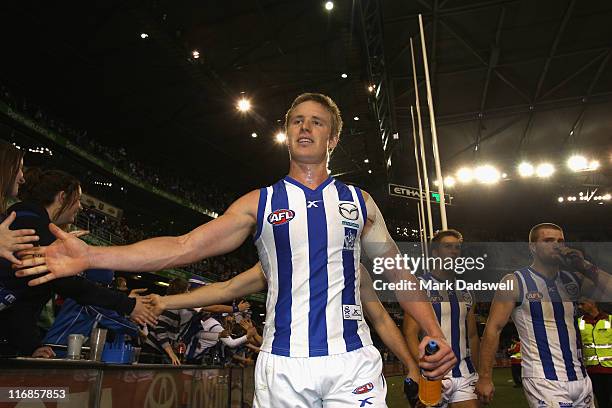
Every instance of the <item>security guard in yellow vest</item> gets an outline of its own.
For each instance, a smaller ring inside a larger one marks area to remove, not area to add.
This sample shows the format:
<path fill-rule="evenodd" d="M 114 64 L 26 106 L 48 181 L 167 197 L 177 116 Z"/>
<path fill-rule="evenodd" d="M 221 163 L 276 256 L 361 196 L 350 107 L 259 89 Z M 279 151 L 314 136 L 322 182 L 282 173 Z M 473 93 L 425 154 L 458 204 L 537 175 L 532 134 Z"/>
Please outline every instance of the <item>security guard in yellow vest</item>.
<path fill-rule="evenodd" d="M 584 314 L 578 320 L 578 325 L 581 335 L 583 351 L 583 359 L 589 375 L 592 381 L 594 393 L 600 408 L 608 408 L 612 407 L 612 367 L 612 316 L 600 310 L 596 303 L 588 299 L 582 299 L 579 303 L 580 309 Z"/>

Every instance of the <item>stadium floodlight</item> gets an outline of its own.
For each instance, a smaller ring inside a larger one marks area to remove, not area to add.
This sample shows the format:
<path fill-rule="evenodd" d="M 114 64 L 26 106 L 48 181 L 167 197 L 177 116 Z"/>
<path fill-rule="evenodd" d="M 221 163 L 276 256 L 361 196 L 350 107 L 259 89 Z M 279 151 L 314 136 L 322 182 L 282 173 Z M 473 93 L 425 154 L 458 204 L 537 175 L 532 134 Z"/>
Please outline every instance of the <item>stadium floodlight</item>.
<path fill-rule="evenodd" d="M 575 172 L 580 171 L 586 170 L 588 167 L 588 162 L 586 158 L 584 156 L 580 155 L 573 155 L 568 159 L 567 164 L 570 169 Z"/>
<path fill-rule="evenodd" d="M 455 178 L 451 176 L 447 176 L 444 180 L 444 185 L 450 188 L 455 186 L 456 182 Z"/>
<path fill-rule="evenodd" d="M 365 164 L 369 163 L 369 159 L 365 158 L 367 159 L 364 159 L 364 163 L 367 163 Z"/>
<path fill-rule="evenodd" d="M 483 165 L 476 168 L 474 172 L 475 178 L 480 182 L 486 184 L 493 184 L 499 182 L 501 177 L 500 173 L 494 166 L 490 165 Z"/>
<path fill-rule="evenodd" d="M 253 138 L 257 138 L 257 136 L 258 136 L 256 132 L 252 132 L 254 133 L 251 133 L 251 137 Z"/>
<path fill-rule="evenodd" d="M 456 174 L 458 180 L 462 183 L 468 183 L 472 181 L 474 176 L 473 171 L 469 168 L 465 167 L 460 169 L 459 169 L 457 173 Z"/>
<path fill-rule="evenodd" d="M 607 201 L 607 200 L 611 200 L 612 199 L 612 195 L 610 193 L 606 193 L 608 194 L 605 194 L 602 198 Z"/>
<path fill-rule="evenodd" d="M 590 171 L 596 170 L 598 169 L 600 165 L 599 161 L 596 160 L 592 160 L 589 164 L 588 166 L 588 170 L 592 170 Z"/>
<path fill-rule="evenodd" d="M 140 34 L 141 39 L 145 39 L 149 37 L 149 35 L 148 34 L 143 32 L 143 33 Z"/>
<path fill-rule="evenodd" d="M 518 169 L 519 175 L 522 177 L 529 177 L 533 176 L 534 172 L 534 168 L 533 165 L 527 162 L 523 162 L 519 164 Z"/>
<path fill-rule="evenodd" d="M 251 104 L 249 100 L 245 98 L 242 98 L 238 101 L 237 105 L 237 109 L 242 112 L 246 112 L 250 110 L 251 108 Z"/>
<path fill-rule="evenodd" d="M 369 172 L 367 173 L 372 174 L 372 170 L 371 169 L 367 171 Z"/>
<path fill-rule="evenodd" d="M 341 76 L 344 80 L 345 79 L 349 76 L 345 73 L 342 73 Z"/>
<path fill-rule="evenodd" d="M 279 143 L 284 143 L 286 140 L 286 134 L 283 132 L 278 132 L 275 137 L 276 142 Z"/>
<path fill-rule="evenodd" d="M 193 52 L 192 50 L 192 55 L 194 59 L 199 59 L 200 55 L 199 51 L 198 50 L 194 50 Z"/>
<path fill-rule="evenodd" d="M 327 11 L 331 11 L 334 7 L 334 3 L 331 1 L 327 1 L 325 4 L 325 8 Z"/>
<path fill-rule="evenodd" d="M 560 196 L 559 198 L 558 196 L 558 202 L 560 203 L 564 202 L 564 197 Z"/>
<path fill-rule="evenodd" d="M 373 85 L 369 85 L 367 89 L 368 89 L 368 92 L 372 93 L 374 91 L 375 87 Z"/>
<path fill-rule="evenodd" d="M 542 163 L 537 166 L 536 171 L 536 175 L 541 178 L 547 178 L 551 176 L 555 171 L 555 169 L 553 165 L 549 163 Z"/>
<path fill-rule="evenodd" d="M 354 119 L 355 121 L 359 121 L 359 117 L 357 116 L 355 116 Z"/>

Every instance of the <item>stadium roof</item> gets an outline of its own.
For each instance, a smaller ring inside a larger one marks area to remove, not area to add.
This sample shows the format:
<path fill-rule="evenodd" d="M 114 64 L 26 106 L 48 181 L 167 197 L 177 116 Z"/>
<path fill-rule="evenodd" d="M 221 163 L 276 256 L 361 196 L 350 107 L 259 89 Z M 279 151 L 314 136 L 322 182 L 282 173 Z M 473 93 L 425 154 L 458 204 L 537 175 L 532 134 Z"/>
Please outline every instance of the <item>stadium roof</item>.
<path fill-rule="evenodd" d="M 294 96 L 305 91 L 320 91 L 333 97 L 341 108 L 345 123 L 341 144 L 331 161 L 332 173 L 364 186 L 381 185 L 388 180 L 415 185 L 410 107 L 415 101 L 408 39 L 415 38 L 419 87 L 425 131 L 429 127 L 417 16 L 423 14 L 443 170 L 452 173 L 460 166 L 489 161 L 511 171 L 520 158 L 562 160 L 574 150 L 598 156 L 604 164 L 597 176 L 578 180 L 578 184 L 610 185 L 612 112 L 612 3 L 605 0 L 582 2 L 574 0 L 496 0 L 336 1 L 332 11 L 325 10 L 323 1 L 262 0 L 213 2 L 154 0 L 133 2 L 107 1 L 68 3 L 29 1 L 3 3 L 1 17 L 5 59 L 0 67 L 1 79 L 79 126 L 104 143 L 126 146 L 131 154 L 139 154 L 163 168 L 184 167 L 196 177 L 216 177 L 242 191 L 274 181 L 287 170 L 287 152 L 273 138 L 281 128 L 284 114 Z M 234 104 L 242 96 L 250 98 L 254 109 L 248 114 L 239 114 Z M 390 140 L 384 151 L 379 119 L 400 139 Z M 374 83 L 380 88 L 371 93 L 367 88 Z"/>

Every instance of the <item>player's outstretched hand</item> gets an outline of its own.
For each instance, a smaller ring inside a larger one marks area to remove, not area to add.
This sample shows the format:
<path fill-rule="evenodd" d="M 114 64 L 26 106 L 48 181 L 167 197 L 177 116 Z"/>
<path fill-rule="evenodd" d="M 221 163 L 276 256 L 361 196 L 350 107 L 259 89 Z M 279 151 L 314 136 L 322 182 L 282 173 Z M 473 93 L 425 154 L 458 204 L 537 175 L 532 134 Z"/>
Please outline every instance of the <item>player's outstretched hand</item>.
<path fill-rule="evenodd" d="M 452 350 L 443 337 L 435 337 L 425 336 L 419 345 L 419 365 L 422 370 L 424 376 L 432 380 L 442 379 L 452 368 L 456 364 L 457 360 Z M 432 355 L 425 356 L 425 347 L 432 339 L 439 345 L 439 350 Z"/>
<path fill-rule="evenodd" d="M 137 323 L 142 325 L 147 324 L 152 326 L 156 326 L 157 322 L 157 315 L 153 311 L 153 309 L 148 298 L 140 296 L 135 296 L 136 301 L 135 305 L 130 315 L 131 320 Z"/>
<path fill-rule="evenodd" d="M 35 235 L 36 231 L 32 229 L 10 230 L 10 226 L 16 217 L 16 212 L 12 212 L 0 225 L 0 257 L 4 258 L 13 263 L 17 264 L 21 264 L 21 261 L 14 256 L 13 253 L 18 251 L 32 248 L 33 246 L 32 242 L 38 241 L 39 237 Z"/>
<path fill-rule="evenodd" d="M 495 390 L 495 388 L 491 379 L 483 378 L 485 377 L 480 377 L 477 382 L 475 388 L 475 393 L 477 394 L 480 401 L 485 404 L 488 404 L 492 402 Z"/>
<path fill-rule="evenodd" d="M 28 285 L 33 286 L 39 285 L 61 277 L 76 275 L 89 267 L 88 253 L 89 249 L 88 245 L 74 235 L 63 231 L 54 224 L 49 224 L 50 231 L 56 236 L 57 240 L 51 245 L 47 247 L 37 247 L 20 251 L 17 255 L 21 257 L 27 256 L 32 258 L 22 260 L 20 265 L 13 266 L 20 269 L 16 272 L 16 276 L 21 277 L 44 274 L 44 275 L 28 282 Z"/>
<path fill-rule="evenodd" d="M 161 315 L 165 310 L 164 297 L 156 294 L 151 294 L 146 296 L 150 303 L 151 309 L 154 315 L 157 316 Z"/>

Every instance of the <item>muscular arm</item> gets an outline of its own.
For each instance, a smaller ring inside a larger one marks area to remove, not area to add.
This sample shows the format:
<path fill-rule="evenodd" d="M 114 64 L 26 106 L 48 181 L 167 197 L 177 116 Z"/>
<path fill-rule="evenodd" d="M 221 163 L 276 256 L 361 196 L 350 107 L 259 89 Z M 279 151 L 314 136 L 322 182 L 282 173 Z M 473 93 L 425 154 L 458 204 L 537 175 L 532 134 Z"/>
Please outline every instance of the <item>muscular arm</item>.
<path fill-rule="evenodd" d="M 471 359 L 473 364 L 477 371 L 479 366 L 479 359 L 480 339 L 478 333 L 476 318 L 473 306 L 467 316 L 467 322 L 468 338 L 471 355 Z"/>
<path fill-rule="evenodd" d="M 204 224 L 184 235 L 176 237 L 160 237 L 150 239 L 126 246 L 106 247 L 90 247 L 88 258 L 92 267 L 138 272 L 154 271 L 171 267 L 186 265 L 208 257 L 228 253 L 240 246 L 253 230 L 256 224 L 256 215 L 259 192 L 254 191 L 241 198 L 231 205 L 225 213 L 216 219 Z"/>
<path fill-rule="evenodd" d="M 418 361 L 419 355 L 419 340 L 418 335 L 421 330 L 417 322 L 408 314 L 404 314 L 404 318 L 402 327 L 402 331 L 410 352 L 414 359 Z"/>
<path fill-rule="evenodd" d="M 367 220 L 362 239 L 362 244 L 367 255 L 370 259 L 381 258 L 393 258 L 400 253 L 397 246 L 389 234 L 383 217 L 373 199 L 364 192 L 364 197 L 367 210 Z M 444 337 L 436 318 L 432 307 L 426 296 L 425 292 L 419 289 L 409 291 L 396 291 L 396 296 L 403 310 L 412 316 L 429 336 L 436 337 Z M 414 286 L 418 288 L 418 280 L 410 271 L 397 269 L 385 269 L 384 274 L 390 282 L 397 282 L 401 280 L 405 280 L 414 282 Z"/>
<path fill-rule="evenodd" d="M 20 277 L 40 274 L 50 272 L 45 275 L 29 282 L 32 287 L 63 276 L 75 275 L 88 268 L 101 268 L 134 272 L 147 272 L 189 264 L 208 257 L 227 253 L 237 248 L 254 230 L 257 222 L 256 217 L 259 195 L 259 191 L 253 191 L 233 203 L 223 215 L 199 227 L 184 235 L 176 237 L 161 237 L 145 240 L 131 245 L 104 247 L 90 247 L 82 241 L 51 224 L 49 228 L 58 239 L 48 247 L 40 247 L 23 251 L 21 255 L 37 255 L 31 259 L 24 260 L 21 265 L 24 269 L 17 272 Z"/>
<path fill-rule="evenodd" d="M 391 351 L 396 356 L 400 359 L 409 372 L 409 376 L 414 379 L 418 379 L 419 371 L 418 366 L 415 360 L 411 355 L 401 333 L 379 300 L 373 288 L 372 282 L 367 272 L 363 266 L 360 266 L 360 289 L 365 313 L 374 328 L 383 342 Z"/>
<path fill-rule="evenodd" d="M 508 291 L 503 293 L 498 292 L 493 300 L 480 347 L 478 372 L 481 379 L 491 380 L 492 376 L 492 371 L 495 354 L 499 346 L 499 337 L 502 330 L 507 323 L 518 299 L 518 283 L 515 275 L 509 274 L 502 279 L 502 282 L 512 283 L 514 289 L 512 292 Z"/>
<path fill-rule="evenodd" d="M 263 271 L 259 262 L 251 268 L 231 279 L 227 281 L 213 283 L 213 284 L 201 287 L 191 292 L 177 295 L 161 297 L 155 301 L 156 305 L 157 311 L 164 310 L 180 309 L 194 307 L 200 307 L 218 304 L 230 301 L 265 289 L 267 284 Z"/>
<path fill-rule="evenodd" d="M 608 302 L 610 299 L 610 293 L 612 293 L 612 275 L 600 268 L 594 267 L 591 271 L 578 274 L 582 281 L 581 288 L 581 293 L 585 296 L 595 301 L 602 302 Z"/>

